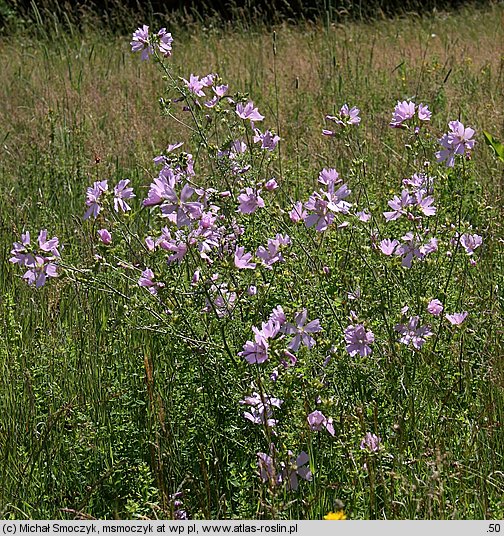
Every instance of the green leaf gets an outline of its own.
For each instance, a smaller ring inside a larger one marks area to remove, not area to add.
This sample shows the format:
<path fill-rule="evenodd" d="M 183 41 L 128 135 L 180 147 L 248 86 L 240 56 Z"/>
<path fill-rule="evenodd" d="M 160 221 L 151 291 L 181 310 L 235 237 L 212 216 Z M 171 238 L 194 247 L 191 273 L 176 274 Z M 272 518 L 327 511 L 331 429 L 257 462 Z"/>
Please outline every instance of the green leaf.
<path fill-rule="evenodd" d="M 494 138 L 491 134 L 486 131 L 483 131 L 485 138 L 486 143 L 493 149 L 498 159 L 504 162 L 504 145 Z"/>

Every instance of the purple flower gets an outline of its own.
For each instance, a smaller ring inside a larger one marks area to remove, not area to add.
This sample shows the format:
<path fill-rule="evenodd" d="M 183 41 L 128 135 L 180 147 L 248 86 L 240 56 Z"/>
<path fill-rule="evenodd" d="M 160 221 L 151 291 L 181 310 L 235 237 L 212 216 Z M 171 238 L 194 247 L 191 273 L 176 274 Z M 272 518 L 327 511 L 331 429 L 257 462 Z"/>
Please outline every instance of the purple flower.
<path fill-rule="evenodd" d="M 59 240 L 56 236 L 49 240 L 47 238 L 47 230 L 44 229 L 40 231 L 38 238 L 39 247 L 42 251 L 50 253 L 57 257 L 61 256 L 58 250 L 59 244 Z"/>
<path fill-rule="evenodd" d="M 99 200 L 102 194 L 108 190 L 108 184 L 107 180 L 93 182 L 93 186 L 87 188 L 86 199 L 86 204 L 89 208 L 84 215 L 84 220 L 88 219 L 92 215 L 95 219 L 100 212 L 102 207 L 99 202 Z"/>
<path fill-rule="evenodd" d="M 252 122 L 262 121 L 265 118 L 259 113 L 257 108 L 254 108 L 254 105 L 252 101 L 249 101 L 245 107 L 240 102 L 236 107 L 236 113 L 241 119 L 246 120 L 248 119 Z"/>
<path fill-rule="evenodd" d="M 205 312 L 212 311 L 216 312 L 219 319 L 231 314 L 234 308 L 237 297 L 236 293 L 228 290 L 226 282 L 218 285 L 213 284 L 210 288 L 210 292 L 215 296 L 211 304 L 208 300 L 204 309 Z M 237 354 L 242 356 L 242 353 Z M 267 345 L 266 350 L 267 352 Z"/>
<path fill-rule="evenodd" d="M 186 183 L 180 193 L 180 197 L 178 197 L 174 189 L 168 186 L 166 188 L 166 201 L 161 207 L 161 212 L 180 228 L 181 227 L 189 226 L 191 223 L 190 219 L 197 219 L 201 217 L 203 210 L 203 205 L 199 202 L 189 202 L 189 200 L 196 191 Z"/>
<path fill-rule="evenodd" d="M 163 288 L 164 284 L 159 282 L 154 282 L 154 274 L 152 270 L 147 267 L 142 273 L 138 281 L 138 285 L 145 288 L 153 295 L 157 294 L 159 288 Z"/>
<path fill-rule="evenodd" d="M 275 178 L 273 178 L 269 180 L 264 184 L 264 188 L 268 191 L 273 191 L 278 188 L 278 184 Z"/>
<path fill-rule="evenodd" d="M 303 204 L 299 201 L 297 201 L 294 205 L 292 210 L 290 211 L 289 216 L 292 222 L 294 223 L 298 223 L 305 220 L 308 215 L 308 214 L 305 209 L 304 211 Z"/>
<path fill-rule="evenodd" d="M 270 446 L 270 450 L 271 456 L 265 453 L 259 452 L 257 454 L 257 463 L 259 471 L 259 475 L 264 484 L 265 483 L 268 482 L 271 487 L 276 487 L 282 483 L 282 477 L 281 473 L 277 471 L 275 462 L 276 450 L 272 443 Z"/>
<path fill-rule="evenodd" d="M 269 319 L 282 325 L 286 323 L 286 316 L 284 312 L 282 307 L 279 305 L 275 308 L 274 308 L 269 318 Z"/>
<path fill-rule="evenodd" d="M 418 327 L 419 320 L 419 316 L 414 316 L 409 319 L 408 325 L 400 324 L 396 325 L 394 329 L 402 335 L 400 342 L 408 346 L 412 344 L 415 349 L 420 349 L 426 341 L 426 338 L 432 336 L 433 333 L 430 330 L 430 326 L 424 326 Z"/>
<path fill-rule="evenodd" d="M 107 229 L 101 229 L 97 231 L 97 232 L 101 241 L 104 245 L 110 245 L 112 241 L 112 237 L 110 233 Z"/>
<path fill-rule="evenodd" d="M 431 216 L 436 214 L 436 207 L 432 206 L 434 200 L 433 196 L 424 197 L 424 192 L 420 190 L 416 192 L 416 204 L 420 211 L 426 216 Z"/>
<path fill-rule="evenodd" d="M 45 283 L 47 277 L 58 277 L 57 270 L 57 265 L 52 262 L 47 258 L 39 256 L 34 256 L 34 262 L 28 265 L 29 269 L 23 276 L 23 280 L 24 278 L 30 286 L 35 284 L 36 288 L 42 287 Z"/>
<path fill-rule="evenodd" d="M 189 80 L 183 79 L 188 90 L 195 95 L 199 97 L 205 97 L 205 92 L 204 94 L 203 89 L 207 85 L 196 75 L 191 74 Z"/>
<path fill-rule="evenodd" d="M 443 149 L 436 153 L 437 162 L 441 162 L 445 161 L 447 167 L 453 167 L 456 155 L 470 154 L 470 152 L 474 146 L 475 142 L 472 138 L 476 132 L 471 127 L 465 128 L 461 122 L 457 121 L 451 121 L 449 124 L 450 132 L 444 134 L 442 138 L 438 140 Z"/>
<path fill-rule="evenodd" d="M 247 291 L 246 291 L 249 296 L 253 296 L 257 295 L 257 287 L 254 285 L 250 285 L 247 289 Z"/>
<path fill-rule="evenodd" d="M 141 52 L 141 59 L 146 61 L 153 52 L 153 50 L 149 42 L 149 26 L 143 25 L 142 27 L 137 29 L 133 34 L 130 44 L 133 52 Z"/>
<path fill-rule="evenodd" d="M 282 330 L 287 334 L 295 334 L 294 338 L 289 343 L 288 348 L 295 352 L 299 351 L 299 347 L 303 344 L 310 350 L 315 344 L 315 341 L 310 334 L 319 332 L 323 328 L 321 328 L 319 319 L 316 319 L 307 323 L 307 310 L 303 308 L 303 311 L 297 314 L 294 320 L 295 324 L 287 323 Z"/>
<path fill-rule="evenodd" d="M 316 192 L 310 196 L 309 200 L 305 203 L 304 207 L 314 213 L 307 215 L 304 220 L 307 228 L 315 226 L 316 230 L 320 232 L 324 232 L 334 220 L 334 214 L 329 211 L 329 201 L 324 199 Z"/>
<path fill-rule="evenodd" d="M 365 211 L 362 211 L 355 213 L 359 220 L 365 223 L 369 221 L 371 218 L 371 214 Z"/>
<path fill-rule="evenodd" d="M 341 108 L 338 116 L 326 115 L 325 119 L 333 122 L 344 127 L 350 125 L 358 125 L 361 121 L 359 114 L 360 110 L 355 106 L 350 109 L 348 105 L 344 104 Z M 324 129 L 322 133 L 327 136 L 333 136 L 336 134 L 333 131 Z"/>
<path fill-rule="evenodd" d="M 261 142 L 261 149 L 272 151 L 276 148 L 277 145 L 280 140 L 280 136 L 274 134 L 268 130 L 262 133 L 257 129 L 255 129 L 255 134 L 253 139 L 255 143 Z"/>
<path fill-rule="evenodd" d="M 415 113 L 415 103 L 409 101 L 405 101 L 399 102 L 399 100 L 394 110 L 392 119 L 389 126 L 395 128 L 401 128 L 405 125 L 402 124 L 413 117 Z"/>
<path fill-rule="evenodd" d="M 361 442 L 360 447 L 363 450 L 368 450 L 371 452 L 376 452 L 380 449 L 381 438 L 374 434 L 367 432 Z"/>
<path fill-rule="evenodd" d="M 396 239 L 392 240 L 388 239 L 383 239 L 380 243 L 379 247 L 383 254 L 389 256 L 393 254 L 399 244 L 399 243 Z"/>
<path fill-rule="evenodd" d="M 471 235 L 465 232 L 460 238 L 460 242 L 463 247 L 468 255 L 473 255 L 475 249 L 479 247 L 482 243 L 482 237 L 476 234 Z"/>
<path fill-rule="evenodd" d="M 258 208 L 262 208 L 265 206 L 264 201 L 260 196 L 260 191 L 254 191 L 251 187 L 247 187 L 244 192 L 242 191 L 238 197 L 239 204 L 238 211 L 244 214 L 250 214 L 255 212 Z"/>
<path fill-rule="evenodd" d="M 367 331 L 361 323 L 356 325 L 349 325 L 345 330 L 346 349 L 352 357 L 358 353 L 362 358 L 372 354 L 372 350 L 369 345 L 374 342 L 374 335 L 371 330 Z"/>
<path fill-rule="evenodd" d="M 307 418 L 310 429 L 314 431 L 321 431 L 324 427 L 333 437 L 335 434 L 332 418 L 326 418 L 320 410 L 316 410 L 309 414 Z"/>
<path fill-rule="evenodd" d="M 432 299 L 427 306 L 427 311 L 431 314 L 435 316 L 439 316 L 443 310 L 443 306 L 439 299 Z"/>
<path fill-rule="evenodd" d="M 308 465 L 309 457 L 307 453 L 302 451 L 296 459 L 291 451 L 289 451 L 289 464 L 283 469 L 284 477 L 288 489 L 296 491 L 298 488 L 298 476 L 307 481 L 312 481 L 312 474 Z"/>
<path fill-rule="evenodd" d="M 243 345 L 243 350 L 237 354 L 242 357 L 250 364 L 260 364 L 265 362 L 268 358 L 268 348 L 269 346 L 267 341 L 263 334 L 256 328 L 252 328 L 255 329 L 255 334 L 254 341 L 248 341 Z"/>
<path fill-rule="evenodd" d="M 448 321 L 453 325 L 457 326 L 463 323 L 468 315 L 468 312 L 462 312 L 460 313 L 446 314 L 445 316 Z"/>
<path fill-rule="evenodd" d="M 160 53 L 166 57 L 171 56 L 172 52 L 172 46 L 173 39 L 171 33 L 167 33 L 166 28 L 162 28 L 158 31 L 157 35 L 159 39 L 159 49 Z"/>
<path fill-rule="evenodd" d="M 136 197 L 133 192 L 133 188 L 127 186 L 130 182 L 127 178 L 126 180 L 122 180 L 115 186 L 114 191 L 114 208 L 116 212 L 119 212 L 119 208 L 124 212 L 131 210 L 128 204 L 123 200 Z"/>
<path fill-rule="evenodd" d="M 428 106 L 421 103 L 421 104 L 418 105 L 418 109 L 417 111 L 419 120 L 425 122 L 430 121 L 432 114 L 432 113 L 428 108 Z"/>
<path fill-rule="evenodd" d="M 30 233 L 28 232 L 21 234 L 21 242 L 14 242 L 11 252 L 12 257 L 9 259 L 11 263 L 18 264 L 21 266 L 35 265 L 35 258 L 33 254 L 29 251 L 30 241 Z"/>
<path fill-rule="evenodd" d="M 246 398 L 239 403 L 251 406 L 250 411 L 244 413 L 244 417 L 255 424 L 261 424 L 271 428 L 277 424 L 277 420 L 273 418 L 273 407 L 280 408 L 283 400 L 264 394 L 260 394 L 255 391 L 252 396 L 244 397 Z"/>
<path fill-rule="evenodd" d="M 252 255 L 251 253 L 244 253 L 244 247 L 237 247 L 234 256 L 234 263 L 236 268 L 241 269 L 255 269 L 256 263 L 250 262 Z"/>
<path fill-rule="evenodd" d="M 384 212 L 383 214 L 387 222 L 392 221 L 398 219 L 402 215 L 406 214 L 406 208 L 414 202 L 413 198 L 412 198 L 407 190 L 402 190 L 401 198 L 395 196 L 392 200 L 388 201 L 388 205 L 394 210 L 391 212 Z"/>
<path fill-rule="evenodd" d="M 281 253 L 281 248 L 291 243 L 289 235 L 282 236 L 281 234 L 277 234 L 274 239 L 269 239 L 266 247 L 260 245 L 256 252 L 256 256 L 261 259 L 262 263 L 266 268 L 271 269 L 272 265 L 277 262 L 284 262 L 284 259 Z"/>

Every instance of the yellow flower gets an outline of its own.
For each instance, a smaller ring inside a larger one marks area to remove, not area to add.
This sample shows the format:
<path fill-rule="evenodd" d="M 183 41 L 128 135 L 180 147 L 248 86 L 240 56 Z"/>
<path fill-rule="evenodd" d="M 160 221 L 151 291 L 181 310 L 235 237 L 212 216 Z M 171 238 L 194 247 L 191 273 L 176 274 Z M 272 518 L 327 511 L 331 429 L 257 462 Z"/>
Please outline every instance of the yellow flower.
<path fill-rule="evenodd" d="M 324 517 L 325 520 L 346 520 L 346 516 L 343 510 L 339 510 L 338 512 L 330 512 L 325 516 Z"/>

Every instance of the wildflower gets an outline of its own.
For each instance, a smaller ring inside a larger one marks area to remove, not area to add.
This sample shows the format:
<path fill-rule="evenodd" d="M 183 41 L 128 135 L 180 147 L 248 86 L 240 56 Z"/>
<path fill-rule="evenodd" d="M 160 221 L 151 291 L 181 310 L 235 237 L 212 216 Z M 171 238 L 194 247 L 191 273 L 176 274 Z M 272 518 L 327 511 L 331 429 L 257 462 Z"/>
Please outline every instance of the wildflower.
<path fill-rule="evenodd" d="M 255 391 L 252 396 L 244 397 L 246 398 L 239 403 L 251 406 L 250 411 L 244 412 L 244 417 L 255 424 L 261 424 L 270 427 L 277 425 L 277 420 L 273 418 L 273 407 L 280 408 L 283 400 L 264 394 L 260 394 Z"/>
<path fill-rule="evenodd" d="M 273 191 L 278 188 L 278 184 L 274 177 L 270 179 L 264 184 L 264 188 L 268 191 Z"/>
<path fill-rule="evenodd" d="M 307 209 L 314 212 L 314 213 L 307 215 L 304 220 L 307 228 L 315 226 L 317 231 L 321 232 L 325 231 L 334 220 L 334 214 L 329 211 L 329 201 L 323 199 L 316 191 L 304 205 Z"/>
<path fill-rule="evenodd" d="M 284 326 L 284 332 L 287 334 L 293 334 L 295 335 L 288 345 L 288 348 L 295 352 L 299 350 L 299 348 L 303 343 L 309 350 L 315 345 L 315 341 L 310 334 L 319 332 L 323 328 L 321 328 L 319 319 L 316 319 L 306 324 L 307 318 L 307 310 L 305 309 L 295 316 L 294 324 L 288 323 Z"/>
<path fill-rule="evenodd" d="M 253 139 L 255 143 L 261 142 L 261 149 L 271 151 L 275 150 L 276 147 L 281 138 L 277 135 L 275 135 L 268 130 L 262 133 L 257 129 L 255 129 L 255 134 Z"/>
<path fill-rule="evenodd" d="M 316 410 L 309 414 L 307 418 L 310 429 L 314 431 L 321 431 L 323 427 L 329 432 L 331 436 L 334 436 L 335 434 L 332 418 L 326 418 L 320 410 Z"/>
<path fill-rule="evenodd" d="M 392 221 L 398 219 L 402 215 L 406 214 L 405 209 L 414 201 L 407 190 L 403 190 L 400 198 L 396 195 L 392 200 L 388 201 L 388 205 L 394 210 L 391 212 L 384 212 L 383 214 L 387 222 Z"/>
<path fill-rule="evenodd" d="M 443 310 L 443 306 L 439 299 L 432 299 L 427 306 L 427 311 L 431 314 L 435 316 L 439 316 Z"/>
<path fill-rule="evenodd" d="M 465 232 L 460 238 L 460 242 L 463 247 L 468 255 L 473 255 L 475 249 L 479 247 L 482 243 L 482 237 L 476 234 L 471 235 Z"/>
<path fill-rule="evenodd" d="M 260 364 L 265 362 L 268 358 L 268 348 L 269 346 L 267 341 L 263 334 L 256 328 L 255 334 L 254 341 L 248 341 L 243 345 L 243 350 L 237 354 L 242 357 L 250 364 Z"/>
<path fill-rule="evenodd" d="M 34 256 L 34 262 L 27 265 L 29 269 L 23 276 L 23 280 L 24 278 L 30 286 L 35 284 L 36 288 L 42 287 L 45 283 L 47 277 L 58 277 L 57 270 L 57 265 L 47 258 L 39 256 Z"/>
<path fill-rule="evenodd" d="M 330 512 L 325 516 L 324 517 L 325 520 L 346 520 L 346 516 L 343 510 L 340 510 L 336 512 Z"/>
<path fill-rule="evenodd" d="M 330 193 L 334 193 L 334 186 L 343 181 L 339 178 L 339 174 L 336 169 L 332 168 L 325 168 L 319 173 L 318 182 L 322 184 L 327 187 L 327 188 Z"/>
<path fill-rule="evenodd" d="M 243 269 L 255 269 L 256 263 L 250 262 L 252 255 L 251 253 L 244 253 L 244 247 L 237 247 L 235 252 L 234 259 L 234 263 L 236 268 Z"/>
<path fill-rule="evenodd" d="M 362 358 L 372 354 L 372 350 L 369 345 L 374 341 L 374 335 L 371 330 L 367 331 L 361 323 L 356 325 L 349 325 L 345 330 L 346 349 L 352 357 L 358 353 Z"/>
<path fill-rule="evenodd" d="M 383 239 L 380 243 L 379 247 L 383 254 L 387 255 L 388 256 L 392 255 L 396 249 L 400 244 L 396 239 L 392 240 L 388 239 Z"/>
<path fill-rule="evenodd" d="M 261 121 L 265 118 L 258 112 L 258 108 L 254 108 L 254 105 L 252 101 L 249 101 L 244 107 L 242 103 L 238 103 L 236 107 L 236 113 L 241 119 L 246 120 L 248 119 L 252 122 Z"/>
<path fill-rule="evenodd" d="M 276 450 L 273 444 L 270 444 L 270 450 L 271 456 L 265 453 L 259 452 L 256 454 L 257 458 L 257 463 L 259 471 L 259 475 L 264 484 L 265 483 L 268 482 L 271 487 L 279 486 L 282 482 L 282 474 L 278 472 L 275 466 L 275 462 Z"/>
<path fill-rule="evenodd" d="M 279 305 L 275 308 L 274 308 L 269 318 L 269 319 L 279 323 L 281 325 L 285 324 L 286 322 L 286 316 L 284 312 L 282 307 Z"/>
<path fill-rule="evenodd" d="M 161 207 L 161 212 L 180 228 L 191 224 L 191 219 L 197 219 L 201 217 L 203 209 L 202 203 L 198 202 L 189 202 L 189 200 L 196 191 L 186 183 L 182 189 L 179 198 L 174 189 L 169 186 L 165 188 L 166 200 Z"/>
<path fill-rule="evenodd" d="M 135 195 L 133 192 L 133 188 L 127 186 L 130 182 L 127 178 L 126 180 L 122 180 L 115 186 L 114 191 L 114 210 L 119 213 L 119 208 L 124 212 L 131 210 L 128 204 L 123 200 L 128 199 L 135 197 Z"/>
<path fill-rule="evenodd" d="M 360 211 L 355 214 L 358 218 L 361 221 L 365 223 L 369 221 L 371 218 L 371 214 L 370 214 L 366 211 Z"/>
<path fill-rule="evenodd" d="M 289 456 L 289 463 L 285 468 L 284 466 L 283 476 L 286 482 L 288 489 L 296 491 L 298 488 L 298 476 L 307 481 L 312 481 L 312 474 L 308 465 L 309 457 L 307 453 L 303 451 L 295 459 L 292 452 L 288 450 Z"/>
<path fill-rule="evenodd" d="M 247 291 L 246 291 L 249 296 L 253 296 L 257 295 L 257 287 L 254 285 L 250 285 L 247 289 Z"/>
<path fill-rule="evenodd" d="M 12 257 L 9 259 L 11 263 L 18 264 L 21 266 L 33 265 L 35 262 L 35 258 L 33 254 L 29 251 L 30 241 L 30 234 L 27 230 L 27 232 L 21 234 L 21 242 L 14 242 L 11 252 Z"/>
<path fill-rule="evenodd" d="M 147 267 L 142 273 L 138 281 L 138 285 L 145 288 L 153 295 L 157 294 L 159 288 L 163 288 L 164 284 L 159 282 L 154 282 L 154 274 L 152 270 Z"/>
<path fill-rule="evenodd" d="M 60 255 L 58 250 L 59 244 L 59 240 L 56 236 L 49 240 L 47 238 L 47 230 L 43 229 L 39 233 L 38 239 L 39 247 L 43 252 L 51 253 L 58 258 Z"/>
<path fill-rule="evenodd" d="M 359 117 L 360 110 L 355 106 L 351 108 L 345 103 L 339 110 L 339 115 L 337 116 L 326 115 L 325 119 L 333 122 L 344 127 L 351 125 L 356 125 L 360 124 L 361 120 L 360 115 Z M 324 129 L 322 133 L 327 136 L 333 136 L 336 134 L 333 131 Z"/>
<path fill-rule="evenodd" d="M 85 220 L 92 216 L 96 218 L 100 212 L 102 207 L 99 202 L 99 200 L 103 193 L 107 191 L 108 187 L 108 183 L 107 180 L 93 182 L 93 186 L 87 188 L 86 199 L 86 204 L 89 208 L 84 215 Z"/>
<path fill-rule="evenodd" d="M 184 82 L 188 90 L 196 96 L 201 97 L 205 96 L 203 89 L 206 85 L 197 75 L 191 74 L 189 80 L 183 79 Z"/>
<path fill-rule="evenodd" d="M 112 237 L 110 233 L 107 229 L 101 229 L 97 231 L 97 232 L 101 241 L 104 245 L 110 245 L 112 241 Z"/>
<path fill-rule="evenodd" d="M 405 101 L 399 102 L 399 100 L 394 110 L 392 119 L 389 126 L 395 128 L 403 128 L 403 123 L 414 116 L 415 112 L 415 103 L 409 101 Z"/>
<path fill-rule="evenodd" d="M 236 293 L 228 290 L 226 282 L 218 285 L 211 285 L 210 292 L 215 296 L 212 304 L 207 300 L 205 308 L 203 309 L 206 313 L 211 310 L 217 314 L 218 318 L 222 318 L 232 313 L 237 297 Z M 241 356 L 241 353 L 237 354 Z"/>
<path fill-rule="evenodd" d="M 443 135 L 441 139 L 438 140 L 443 149 L 436 153 L 437 162 L 446 162 L 446 167 L 453 167 L 454 165 L 456 155 L 470 154 L 470 151 L 474 148 L 475 141 L 473 138 L 475 131 L 471 127 L 465 128 L 461 122 L 457 121 L 451 121 L 449 124 L 450 132 Z"/>
<path fill-rule="evenodd" d="M 297 201 L 294 205 L 292 210 L 290 211 L 289 216 L 292 222 L 294 223 L 298 223 L 305 220 L 308 215 L 308 213 L 303 208 L 303 204 L 299 201 Z"/>
<path fill-rule="evenodd" d="M 266 247 L 260 245 L 256 252 L 256 256 L 260 258 L 263 264 L 266 268 L 271 269 L 272 265 L 277 262 L 284 262 L 284 258 L 281 253 L 281 248 L 291 243 L 289 235 L 282 236 L 281 234 L 277 234 L 274 239 L 269 239 Z"/>
<path fill-rule="evenodd" d="M 447 314 L 445 315 L 446 319 L 453 325 L 457 326 L 462 324 L 465 320 L 468 315 L 467 311 L 459 313 Z"/>
<path fill-rule="evenodd" d="M 432 114 L 432 113 L 428 108 L 428 106 L 421 103 L 418 106 L 417 112 L 419 120 L 425 122 L 430 121 Z"/>
<path fill-rule="evenodd" d="M 260 196 L 260 191 L 255 192 L 252 188 L 248 187 L 243 190 L 238 197 L 239 204 L 238 211 L 244 214 L 250 214 L 255 212 L 258 208 L 262 208 L 265 206 L 264 201 Z"/>
<path fill-rule="evenodd" d="M 420 349 L 426 341 L 426 338 L 432 336 L 433 333 L 430 330 L 430 326 L 424 326 L 418 327 L 419 319 L 418 315 L 411 317 L 406 325 L 402 324 L 397 324 L 394 329 L 402 335 L 400 342 L 408 346 L 412 344 L 415 349 Z"/>
<path fill-rule="evenodd" d="M 172 52 L 172 46 L 173 39 L 171 33 L 167 33 L 166 28 L 161 28 L 158 32 L 157 36 L 159 40 L 159 50 L 163 56 L 167 57 L 171 56 Z"/>
<path fill-rule="evenodd" d="M 142 27 L 137 29 L 133 34 L 130 44 L 133 52 L 141 52 L 141 59 L 146 60 L 153 54 L 153 50 L 150 44 L 149 39 L 149 26 L 143 25 Z"/>
<path fill-rule="evenodd" d="M 360 447 L 363 450 L 368 450 L 371 452 L 377 452 L 379 449 L 381 441 L 381 438 L 374 434 L 367 432 L 361 442 Z"/>

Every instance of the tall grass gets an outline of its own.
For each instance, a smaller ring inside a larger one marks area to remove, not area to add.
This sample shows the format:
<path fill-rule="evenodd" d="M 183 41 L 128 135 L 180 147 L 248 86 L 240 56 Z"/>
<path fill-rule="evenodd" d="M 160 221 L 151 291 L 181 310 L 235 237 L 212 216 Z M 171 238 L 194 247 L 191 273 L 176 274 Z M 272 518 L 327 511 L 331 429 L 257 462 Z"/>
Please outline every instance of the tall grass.
<path fill-rule="evenodd" d="M 212 348 L 191 352 L 183 341 L 152 327 L 127 296 L 127 283 L 118 278 L 111 286 L 89 287 L 85 279 L 61 280 L 37 292 L 25 285 L 8 259 L 12 243 L 24 229 L 46 228 L 65 239 L 67 262 L 83 258 L 91 262 L 96 250 L 91 232 L 80 227 L 85 188 L 95 180 L 129 178 L 140 193 L 153 173 L 151 159 L 168 143 L 189 140 L 186 130 L 162 117 L 156 99 L 165 91 L 155 67 L 130 56 L 127 36 L 119 37 L 67 24 L 50 26 L 40 18 L 37 37 L 21 32 L 0 41 L 0 239 L 3 263 L 0 278 L 1 363 L 0 432 L 0 518 L 122 517 L 173 517 L 173 493 L 184 489 L 187 510 L 195 517 L 321 517 L 341 498 L 352 518 L 500 518 L 504 512 L 503 452 L 504 376 L 502 336 L 503 236 L 502 221 L 503 169 L 479 137 L 475 152 L 471 223 L 484 229 L 486 253 L 476 272 L 452 286 L 475 287 L 471 303 L 478 315 L 478 331 L 465 333 L 465 346 L 455 337 L 443 351 L 461 357 L 458 372 L 436 355 L 382 368 L 341 359 L 326 380 L 333 391 L 339 441 L 330 443 L 315 437 L 311 449 L 318 465 L 329 468 L 303 500 L 268 496 L 258 485 L 239 413 L 217 395 L 233 397 L 234 381 L 246 391 L 247 383 L 222 366 L 218 388 L 212 385 Z M 365 173 L 355 178 L 376 207 L 398 189 L 409 165 L 395 131 L 387 127 L 396 99 L 430 103 L 434 128 L 442 135 L 448 121 L 457 117 L 504 140 L 504 58 L 495 44 L 502 42 L 502 4 L 482 10 L 472 8 L 425 18 L 414 16 L 364 24 L 279 26 L 273 34 L 263 29 L 225 31 L 201 22 L 172 33 L 175 37 L 173 70 L 182 77 L 216 71 L 237 90 L 249 93 L 283 138 L 277 173 L 283 178 L 280 200 L 301 199 L 314 184 L 319 170 L 326 165 L 349 171 L 349 162 L 365 158 Z M 324 115 L 335 112 L 345 102 L 362 108 L 361 154 L 351 146 L 330 144 L 321 135 Z M 376 425 L 388 426 L 388 457 L 370 461 L 367 474 L 349 446 Z M 319 278 L 307 260 L 299 274 L 284 275 L 286 288 Z M 353 282 L 352 262 L 343 256 L 341 278 Z M 316 390 L 317 373 L 310 371 L 307 389 Z M 237 349 L 243 333 L 234 334 Z M 130 21 L 132 30 L 144 21 Z"/>

